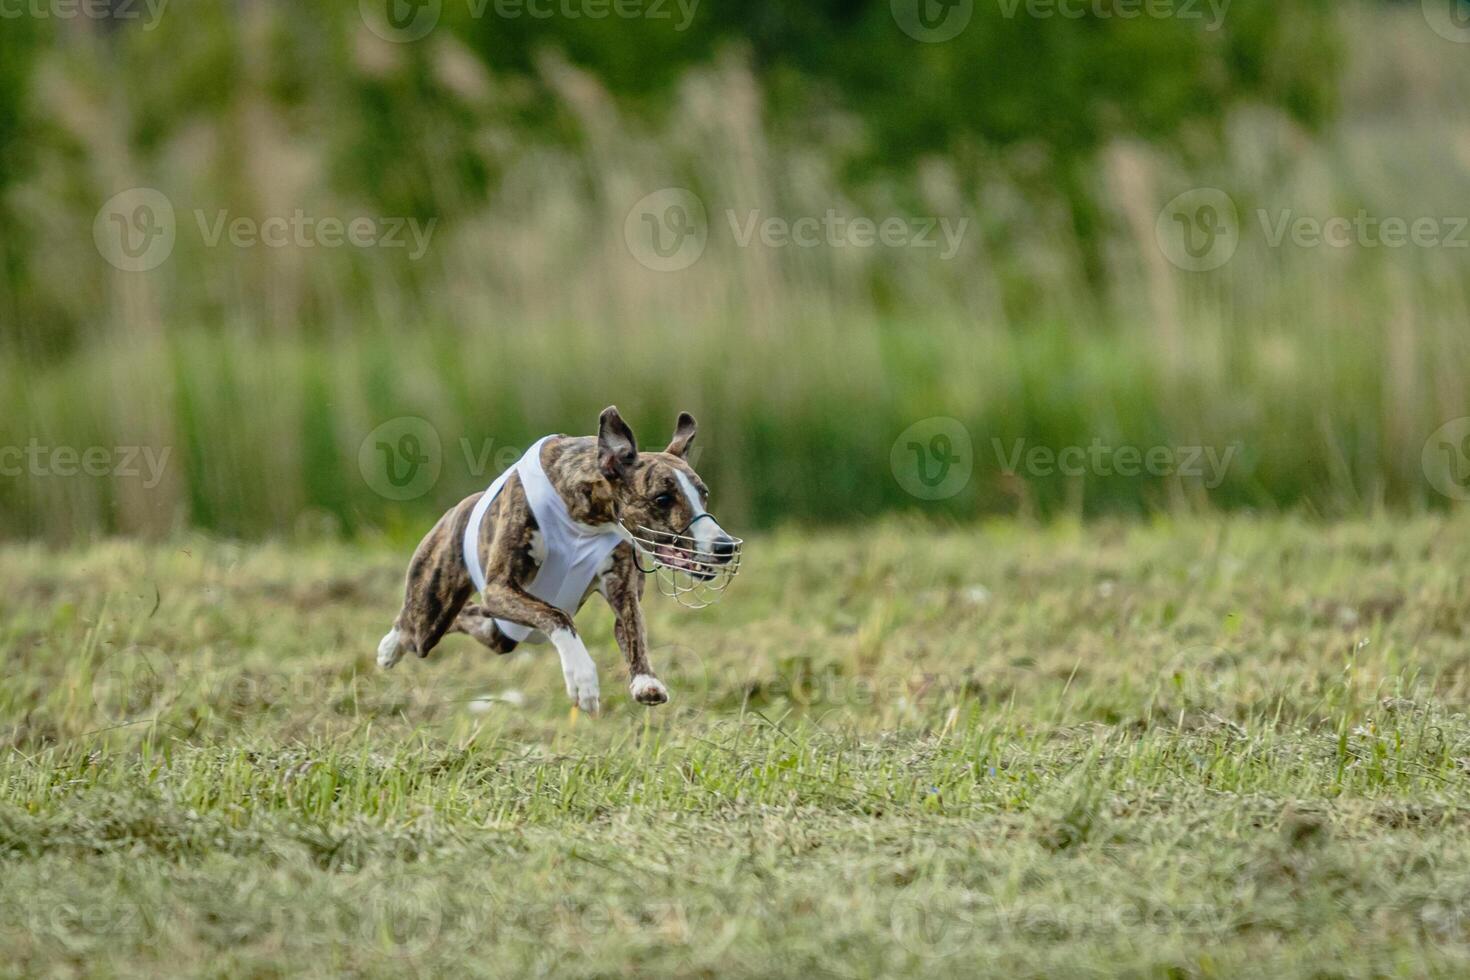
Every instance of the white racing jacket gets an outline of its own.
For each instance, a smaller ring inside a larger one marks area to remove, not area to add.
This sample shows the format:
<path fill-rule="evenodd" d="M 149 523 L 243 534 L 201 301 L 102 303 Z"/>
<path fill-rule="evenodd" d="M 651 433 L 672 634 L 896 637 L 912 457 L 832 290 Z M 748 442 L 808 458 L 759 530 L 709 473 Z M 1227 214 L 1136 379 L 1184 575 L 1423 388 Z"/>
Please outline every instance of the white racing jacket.
<path fill-rule="evenodd" d="M 596 573 L 611 552 L 625 537 L 615 526 L 592 527 L 574 522 L 565 503 L 546 475 L 540 461 L 541 446 L 553 436 L 546 436 L 534 443 L 516 463 L 501 473 L 477 502 L 472 511 L 463 539 L 464 562 L 478 591 L 483 592 L 487 584 L 479 552 L 480 531 L 486 513 L 512 472 L 518 473 L 544 544 L 544 557 L 533 581 L 525 588 L 528 593 L 574 616 Z M 501 633 L 515 641 L 545 642 L 546 638 L 533 628 L 497 618 L 495 622 Z"/>

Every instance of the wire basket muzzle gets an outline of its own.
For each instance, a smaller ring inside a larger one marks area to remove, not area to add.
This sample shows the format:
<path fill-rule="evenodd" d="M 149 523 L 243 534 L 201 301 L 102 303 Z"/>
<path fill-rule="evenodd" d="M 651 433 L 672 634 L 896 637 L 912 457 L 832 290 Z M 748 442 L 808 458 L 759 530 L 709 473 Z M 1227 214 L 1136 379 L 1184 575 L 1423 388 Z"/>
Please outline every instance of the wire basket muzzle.
<path fill-rule="evenodd" d="M 715 602 L 740 570 L 744 541 L 727 535 L 712 542 L 701 543 L 693 536 L 639 526 L 626 531 L 639 552 L 640 569 L 654 577 L 660 592 L 689 608 L 702 608 Z"/>

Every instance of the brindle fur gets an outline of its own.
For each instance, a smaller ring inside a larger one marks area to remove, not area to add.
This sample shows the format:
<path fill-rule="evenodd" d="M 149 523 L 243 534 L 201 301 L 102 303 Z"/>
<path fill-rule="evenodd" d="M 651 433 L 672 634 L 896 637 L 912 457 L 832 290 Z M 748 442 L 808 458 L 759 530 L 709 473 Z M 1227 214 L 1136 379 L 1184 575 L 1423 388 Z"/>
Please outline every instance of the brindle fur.
<path fill-rule="evenodd" d="M 512 472 L 482 522 L 479 545 L 487 586 L 479 603 L 467 603 L 474 589 L 460 549 L 470 515 L 481 494 L 470 495 L 445 514 L 419 544 L 407 570 L 404 604 L 394 623 L 400 651 L 427 657 L 446 633 L 461 632 L 503 655 L 518 646 L 495 626 L 495 617 L 528 626 L 550 635 L 553 630 L 575 630 L 571 616 L 524 591 L 538 571 L 532 540 L 538 528 L 518 475 Z M 575 521 L 596 526 L 622 520 L 627 527 L 642 526 L 670 533 L 687 526 L 694 515 L 673 474 L 681 470 L 704 499 L 707 488 L 685 460 L 697 426 L 691 415 L 681 412 L 673 440 L 663 452 L 637 452 L 636 440 L 613 406 L 603 411 L 597 437 L 558 436 L 544 443 L 540 463 Z M 647 640 L 640 603 L 645 582 L 632 546 L 624 542 L 613 551 L 606 568 L 593 582 L 582 602 L 594 591 L 601 593 L 615 614 L 615 635 L 632 680 L 641 676 L 657 680 L 647 656 Z M 668 694 L 656 683 L 636 693 L 645 704 L 664 703 Z M 661 507 L 656 501 L 662 493 L 674 497 L 673 506 Z"/>

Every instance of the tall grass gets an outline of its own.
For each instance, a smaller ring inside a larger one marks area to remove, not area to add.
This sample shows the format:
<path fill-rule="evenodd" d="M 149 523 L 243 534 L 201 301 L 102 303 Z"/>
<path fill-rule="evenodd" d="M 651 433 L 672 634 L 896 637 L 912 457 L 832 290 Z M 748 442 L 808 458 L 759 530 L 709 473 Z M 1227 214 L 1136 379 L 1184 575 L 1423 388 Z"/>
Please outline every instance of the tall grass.
<path fill-rule="evenodd" d="M 27 278 L 0 281 L 0 310 L 21 311 L 0 348 L 0 446 L 148 447 L 171 452 L 161 483 L 123 474 L 0 477 L 0 534 L 67 537 L 97 532 L 160 533 L 188 524 L 248 537 L 294 529 L 411 528 L 494 476 L 472 460 L 486 447 L 521 447 L 545 431 L 587 432 L 603 404 L 619 403 L 645 443 L 658 446 L 681 408 L 703 422 L 701 467 L 732 524 L 845 520 L 903 507 L 962 517 L 1007 510 L 1034 514 L 1234 506 L 1342 511 L 1442 503 L 1420 470 L 1425 437 L 1447 420 L 1470 414 L 1469 255 L 1453 248 L 1272 247 L 1258 215 L 1449 217 L 1465 211 L 1470 120 L 1459 101 L 1470 67 L 1412 11 L 1349 7 L 1341 16 L 1353 49 L 1338 122 L 1313 136 L 1263 108 L 1232 116 L 1222 145 L 1197 155 L 1116 139 L 1098 157 L 1092 180 L 1103 219 L 1099 283 L 1062 196 L 1045 188 L 1045 153 L 1032 149 L 924 161 L 911 173 L 853 182 L 842 165 L 863 135 L 855 120 L 825 117 L 798 135 L 764 119 L 760 83 L 738 50 L 685 78 L 675 109 L 658 121 L 624 116 L 596 80 L 549 54 L 539 66 L 570 136 L 559 148 L 530 140 L 497 113 L 503 82 L 446 36 L 409 51 L 344 27 L 354 71 L 420 79 L 424 110 L 384 117 L 415 120 L 431 208 L 412 217 L 437 220 L 428 252 L 415 262 L 402 249 L 208 246 L 195 216 L 380 215 L 336 178 L 331 80 L 308 76 L 288 100 L 271 70 L 273 7 L 257 5 L 223 33 L 244 66 L 215 102 L 161 143 L 137 140 L 165 87 L 187 84 L 185 68 L 154 86 L 116 87 L 87 42 L 61 45 L 37 63 L 32 111 L 49 126 L 34 144 L 34 168 L 11 185 L 6 202 L 24 233 L 0 249 L 25 251 Z M 1007 473 L 1000 456 L 1023 439 L 1026 446 L 1239 447 L 1218 488 L 1193 478 Z M 754 215 L 788 219 L 841 215 L 969 220 L 954 257 L 918 247 L 741 246 L 732 227 Z M 166 193 L 179 216 L 176 247 L 158 269 L 122 273 L 101 260 L 91 232 L 98 206 L 116 191 L 141 184 Z M 1226 189 L 1240 210 L 1241 246 L 1222 269 L 1189 273 L 1170 263 L 1155 238 L 1155 220 L 1166 201 L 1200 185 Z M 639 198 L 667 186 L 693 189 L 709 213 L 709 245 L 692 267 L 660 273 L 637 262 L 624 239 L 624 221 Z M 376 425 L 400 415 L 425 417 L 441 436 L 443 473 L 431 490 L 411 502 L 384 499 L 359 472 L 358 448 Z M 925 503 L 908 494 L 889 468 L 893 441 L 912 423 L 937 415 L 961 420 L 974 446 L 975 476 L 951 499 Z M 66 311 L 71 336 L 25 321 L 40 308 Z M 447 126 L 471 127 L 476 158 L 466 163 Z M 493 173 L 489 192 L 469 173 Z"/>

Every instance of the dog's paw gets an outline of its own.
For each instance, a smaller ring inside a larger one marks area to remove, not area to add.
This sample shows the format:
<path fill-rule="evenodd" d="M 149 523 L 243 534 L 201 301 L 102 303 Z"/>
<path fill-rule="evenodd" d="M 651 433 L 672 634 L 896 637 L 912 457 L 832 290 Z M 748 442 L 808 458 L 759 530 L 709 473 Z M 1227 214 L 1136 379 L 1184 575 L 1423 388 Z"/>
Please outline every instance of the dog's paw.
<path fill-rule="evenodd" d="M 394 628 L 387 633 L 381 640 L 377 649 L 377 665 L 383 669 L 391 669 L 403 657 L 403 648 L 400 642 L 398 629 Z"/>
<path fill-rule="evenodd" d="M 576 665 L 564 671 L 567 692 L 573 703 L 589 714 L 598 714 L 600 706 L 600 695 L 598 675 L 595 667 L 589 659 L 585 665 Z"/>
<path fill-rule="evenodd" d="M 582 642 L 573 630 L 551 630 L 550 638 L 560 656 L 568 695 L 576 705 L 592 715 L 598 712 L 600 695 L 597 668 Z"/>
<path fill-rule="evenodd" d="M 641 674 L 635 676 L 630 685 L 630 692 L 634 700 L 639 703 L 650 706 L 667 703 L 669 699 L 669 692 L 663 683 L 657 678 L 651 675 Z"/>
<path fill-rule="evenodd" d="M 567 692 L 573 703 L 583 711 L 594 715 L 599 713 L 600 707 L 600 696 L 598 680 L 595 672 L 590 674 L 582 674 L 575 676 L 568 674 L 566 678 Z"/>

